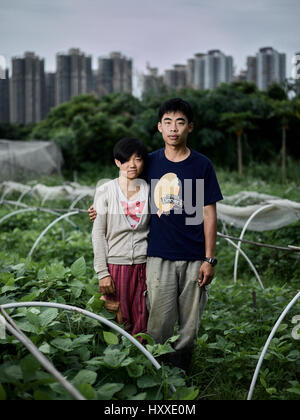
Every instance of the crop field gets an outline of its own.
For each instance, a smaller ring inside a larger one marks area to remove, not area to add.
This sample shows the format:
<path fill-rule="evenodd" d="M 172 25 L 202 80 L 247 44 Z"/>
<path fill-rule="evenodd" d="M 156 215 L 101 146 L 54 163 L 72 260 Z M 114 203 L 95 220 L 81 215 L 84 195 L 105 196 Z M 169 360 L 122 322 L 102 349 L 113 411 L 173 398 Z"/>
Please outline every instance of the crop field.
<path fill-rule="evenodd" d="M 245 400 L 262 349 L 276 321 L 289 303 L 299 291 L 300 273 L 300 253 L 260 247 L 248 243 L 242 246 L 258 271 L 264 286 L 263 290 L 246 261 L 240 257 L 237 281 L 233 280 L 235 249 L 219 236 L 217 246 L 218 264 L 214 281 L 210 289 L 210 299 L 202 319 L 199 335 L 193 356 L 191 371 L 187 375 L 179 369 L 165 366 L 158 370 L 144 354 L 128 339 L 111 327 L 79 313 L 46 307 L 22 307 L 4 310 L 18 328 L 85 399 L 96 400 Z M 75 306 L 101 316 L 114 323 L 114 316 L 103 308 L 98 290 L 98 282 L 93 269 L 93 253 L 91 239 L 91 226 L 87 213 L 83 211 L 63 219 L 52 226 L 37 244 L 38 236 L 56 219 L 64 213 L 57 210 L 70 208 L 70 201 L 64 199 L 42 202 L 28 195 L 22 200 L 23 204 L 36 210 L 17 213 L 6 219 L 7 214 L 23 209 L 16 204 L 21 193 L 10 193 L 0 207 L 0 305 L 19 302 L 48 302 Z M 282 321 L 271 342 L 261 367 L 252 398 L 263 400 L 300 400 L 300 300 L 299 298 Z M 1 313 L 0 335 L 0 400 L 61 400 L 72 399 L 70 394 L 9 331 L 4 332 L 4 313 Z M 242 185 L 233 184 L 221 173 L 221 182 L 224 194 L 232 194 L 241 190 L 255 190 L 299 201 L 299 189 L 292 182 L 288 187 L 250 181 Z M 276 230 L 265 232 L 247 232 L 244 239 L 281 246 L 300 245 L 300 221 Z M 172 351 L 171 344 L 176 338 L 176 330 L 173 337 L 163 345 L 156 345 L 146 334 L 142 345 L 155 357 Z M 86 210 L 92 201 L 86 197 L 76 204 L 77 209 Z M 227 226 L 228 234 L 238 237 L 241 230 Z M 39 207 L 56 209 L 58 215 L 41 211 Z"/>

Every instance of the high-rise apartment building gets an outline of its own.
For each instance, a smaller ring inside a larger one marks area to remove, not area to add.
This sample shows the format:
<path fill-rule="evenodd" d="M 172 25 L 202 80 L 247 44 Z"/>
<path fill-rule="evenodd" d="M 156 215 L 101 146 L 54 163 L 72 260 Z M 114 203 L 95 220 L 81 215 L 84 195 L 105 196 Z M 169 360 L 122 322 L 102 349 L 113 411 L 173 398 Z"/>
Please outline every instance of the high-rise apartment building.
<path fill-rule="evenodd" d="M 167 88 L 167 89 L 172 90 L 170 89 L 178 90 L 187 86 L 187 65 L 175 64 L 173 69 L 167 70 L 165 71 L 164 78 L 164 83 Z"/>
<path fill-rule="evenodd" d="M 9 122 L 10 118 L 9 103 L 9 74 L 8 69 L 3 69 L 3 77 L 0 77 L 0 123 L 5 122 Z"/>
<path fill-rule="evenodd" d="M 186 69 L 186 84 L 188 88 L 194 88 L 195 69 L 195 58 L 190 58 L 192 59 L 188 59 Z"/>
<path fill-rule="evenodd" d="M 55 104 L 58 105 L 69 101 L 71 97 L 71 70 L 70 57 L 67 55 L 59 52 L 56 56 L 56 69 L 55 92 Z"/>
<path fill-rule="evenodd" d="M 55 89 L 56 77 L 56 73 L 50 72 L 52 73 L 47 73 L 45 74 L 46 94 L 46 114 L 50 113 L 51 108 L 55 107 Z"/>
<path fill-rule="evenodd" d="M 100 57 L 98 60 L 98 69 L 96 86 L 98 95 L 101 96 L 113 93 L 113 61 L 109 58 L 104 57 Z"/>
<path fill-rule="evenodd" d="M 242 69 L 241 69 L 239 73 L 234 75 L 232 81 L 236 83 L 237 82 L 242 82 L 247 81 L 247 71 Z"/>
<path fill-rule="evenodd" d="M 36 123 L 42 120 L 45 116 L 46 109 L 45 106 L 45 84 L 44 61 L 37 56 L 32 52 L 26 52 L 23 58 L 18 58 L 16 57 L 12 59 L 12 74 L 10 82 L 10 119 L 12 123 L 20 123 L 25 124 L 32 123 Z"/>
<path fill-rule="evenodd" d="M 192 86 L 196 89 L 215 89 L 222 83 L 231 83 L 233 80 L 233 58 L 224 54 L 219 50 L 211 50 L 206 53 L 199 53 L 195 54 L 194 59 L 193 83 Z"/>
<path fill-rule="evenodd" d="M 173 69 L 165 71 L 164 82 L 168 89 L 172 89 L 177 90 L 181 88 L 188 87 L 196 89 L 215 89 L 222 83 L 231 83 L 233 79 L 233 57 L 224 55 L 220 50 L 210 50 L 207 54 L 201 53 L 195 54 L 194 58 L 188 60 L 187 65 L 174 65 Z"/>
<path fill-rule="evenodd" d="M 57 105 L 67 102 L 77 95 L 88 93 L 92 93 L 93 89 L 92 56 L 87 56 L 78 49 L 73 48 L 69 50 L 67 54 L 59 53 L 56 56 L 56 63 L 57 69 L 56 68 L 55 96 L 56 94 L 55 103 Z"/>
<path fill-rule="evenodd" d="M 260 90 L 266 90 L 270 84 L 275 83 L 281 83 L 285 81 L 286 77 L 286 54 L 278 52 L 271 47 L 265 47 L 260 49 L 256 56 L 256 70 L 257 68 L 256 83 Z"/>
<path fill-rule="evenodd" d="M 147 93 L 160 93 L 163 87 L 163 77 L 159 75 L 158 68 L 151 68 L 149 65 L 147 66 L 148 74 L 142 76 L 142 91 L 144 94 Z"/>
<path fill-rule="evenodd" d="M 107 57 L 99 57 L 98 62 L 98 72 L 96 84 L 97 88 L 97 92 L 99 96 L 101 96 L 112 93 L 132 93 L 132 60 L 124 56 L 119 52 L 113 52 Z"/>
<path fill-rule="evenodd" d="M 248 82 L 254 82 L 256 85 L 257 81 L 257 58 L 254 56 L 248 56 L 247 59 L 247 63 L 246 78 Z"/>
<path fill-rule="evenodd" d="M 231 83 L 233 75 L 233 58 L 224 54 L 219 50 L 211 50 L 204 56 L 204 89 L 216 89 L 222 83 Z"/>
<path fill-rule="evenodd" d="M 194 79 L 194 83 L 193 84 L 194 88 L 199 90 L 204 89 L 205 83 L 205 54 L 201 53 L 197 53 L 199 54 L 195 54 L 195 60 Z"/>

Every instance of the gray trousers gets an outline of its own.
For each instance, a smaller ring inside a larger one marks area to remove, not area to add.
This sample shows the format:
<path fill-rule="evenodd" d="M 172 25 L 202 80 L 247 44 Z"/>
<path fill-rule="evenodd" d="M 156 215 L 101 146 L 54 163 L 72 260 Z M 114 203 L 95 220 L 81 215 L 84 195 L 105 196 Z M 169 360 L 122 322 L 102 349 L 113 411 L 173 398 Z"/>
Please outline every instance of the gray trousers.
<path fill-rule="evenodd" d="M 178 320 L 178 333 L 179 337 L 174 346 L 174 350 L 179 351 L 185 349 L 192 348 L 196 341 L 200 324 L 200 320 L 205 308 L 208 298 L 208 286 L 199 287 L 198 282 L 199 271 L 202 261 L 172 261 L 154 257 L 148 257 L 147 262 L 146 276 L 147 286 L 147 296 L 149 315 L 148 326 L 147 330 L 148 334 L 154 338 L 156 342 L 162 344 L 174 334 L 174 326 Z"/>

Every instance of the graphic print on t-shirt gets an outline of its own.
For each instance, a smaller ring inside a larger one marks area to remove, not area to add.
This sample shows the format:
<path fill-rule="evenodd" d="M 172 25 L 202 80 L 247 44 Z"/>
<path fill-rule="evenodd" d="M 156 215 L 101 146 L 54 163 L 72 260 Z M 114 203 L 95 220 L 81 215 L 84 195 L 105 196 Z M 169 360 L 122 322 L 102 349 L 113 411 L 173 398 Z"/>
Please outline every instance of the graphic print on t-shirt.
<path fill-rule="evenodd" d="M 138 193 L 134 195 L 136 199 L 128 199 L 124 194 L 121 189 L 117 179 L 113 182 L 115 182 L 116 190 L 124 213 L 132 229 L 135 229 L 139 223 L 146 204 L 147 196 L 145 181 L 140 179 L 136 179 L 136 184 L 135 186 Z"/>
<path fill-rule="evenodd" d="M 151 215 L 147 255 L 151 257 L 157 257 L 174 261 L 195 261 L 205 258 L 205 244 L 203 220 L 203 207 L 217 202 L 223 199 L 212 163 L 207 157 L 192 149 L 190 155 L 182 162 L 172 162 L 166 158 L 164 148 L 150 154 L 147 169 L 147 178 L 150 185 L 150 197 Z M 169 174 L 168 191 L 164 195 L 156 184 Z M 182 207 L 178 206 L 175 200 L 179 197 L 182 201 Z M 174 179 L 173 191 L 171 192 L 172 180 Z"/>
<path fill-rule="evenodd" d="M 164 213 L 168 214 L 175 206 L 182 208 L 183 204 L 179 194 L 180 192 L 180 181 L 175 173 L 170 172 L 166 174 L 158 181 L 154 190 L 154 200 L 155 204 L 158 209 L 157 214 L 159 218 Z"/>
<path fill-rule="evenodd" d="M 121 199 L 121 204 L 123 208 L 123 210 L 132 228 L 134 229 L 140 221 L 141 215 L 143 212 L 146 201 L 126 201 L 122 201 Z"/>

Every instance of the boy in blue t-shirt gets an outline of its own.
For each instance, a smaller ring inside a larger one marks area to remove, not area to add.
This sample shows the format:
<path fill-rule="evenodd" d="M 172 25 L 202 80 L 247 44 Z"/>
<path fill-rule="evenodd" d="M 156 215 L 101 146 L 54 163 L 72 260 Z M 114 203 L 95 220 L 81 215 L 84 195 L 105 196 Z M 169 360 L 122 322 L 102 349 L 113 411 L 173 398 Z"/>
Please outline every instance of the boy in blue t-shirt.
<path fill-rule="evenodd" d="M 162 104 L 159 113 L 158 129 L 161 133 L 166 147 L 149 155 L 148 170 L 148 180 L 150 184 L 151 216 L 147 264 L 147 283 L 149 310 L 149 316 L 147 332 L 159 343 L 164 343 L 173 333 L 176 321 L 178 321 L 178 339 L 173 346 L 176 352 L 169 357 L 171 363 L 188 370 L 193 348 L 197 337 L 201 316 L 208 298 L 207 289 L 213 278 L 214 274 L 217 227 L 216 202 L 223 199 L 213 166 L 207 157 L 187 147 L 188 134 L 193 131 L 193 113 L 189 104 L 179 98 L 174 98 Z"/>

